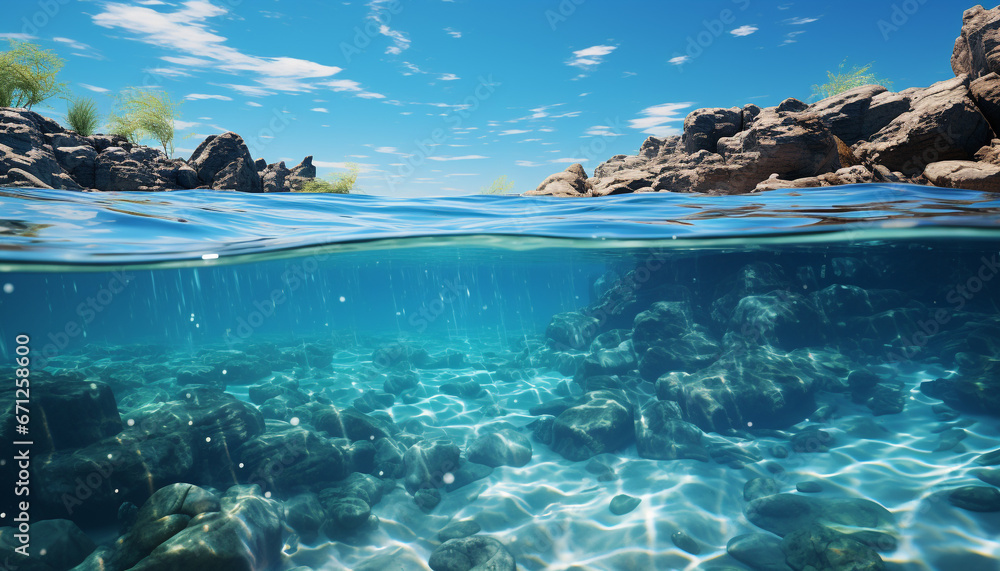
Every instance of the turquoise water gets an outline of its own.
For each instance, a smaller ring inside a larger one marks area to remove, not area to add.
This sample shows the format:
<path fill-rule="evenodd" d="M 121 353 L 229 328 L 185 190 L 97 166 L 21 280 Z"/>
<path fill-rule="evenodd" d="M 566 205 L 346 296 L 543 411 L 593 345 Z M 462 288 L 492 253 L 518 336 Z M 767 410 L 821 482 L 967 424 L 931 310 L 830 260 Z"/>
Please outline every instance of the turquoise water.
<path fill-rule="evenodd" d="M 999 198 L 985 193 L 882 184 L 747 196 L 641 195 L 576 200 L 491 197 L 396 199 L 365 196 L 261 196 L 208 192 L 116 195 L 6 189 L 0 195 L 0 358 L 8 364 L 3 399 L 2 527 L 29 513 L 30 559 L 15 552 L 15 530 L 0 528 L 0 551 L 12 569 L 468 569 L 488 558 L 488 569 L 829 569 L 1000 570 L 1000 459 L 987 453 L 1000 448 L 1000 265 Z M 15 393 L 17 378 L 30 378 L 30 395 Z M 30 450 L 27 474 L 18 474 L 24 449 Z"/>

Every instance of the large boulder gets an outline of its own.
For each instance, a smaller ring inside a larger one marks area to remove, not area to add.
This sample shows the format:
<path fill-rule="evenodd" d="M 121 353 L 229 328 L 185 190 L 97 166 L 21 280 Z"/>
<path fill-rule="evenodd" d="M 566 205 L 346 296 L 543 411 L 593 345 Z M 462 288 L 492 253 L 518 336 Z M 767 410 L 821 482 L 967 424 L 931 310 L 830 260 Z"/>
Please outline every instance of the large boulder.
<path fill-rule="evenodd" d="M 452 539 L 443 543 L 432 552 L 428 564 L 433 571 L 515 571 L 516 567 L 515 559 L 506 549 L 501 542 L 493 538 L 481 536 L 473 536 L 459 539 Z"/>
<path fill-rule="evenodd" d="M 735 107 L 730 109 L 718 108 L 707 108 L 695 110 L 688 115 L 684 122 L 683 139 L 684 149 L 687 153 L 692 154 L 700 150 L 704 150 L 715 153 L 719 139 L 734 136 L 743 129 L 743 114 L 741 109 Z"/>
<path fill-rule="evenodd" d="M 652 401 L 641 408 L 636 416 L 634 425 L 636 441 L 639 457 L 661 460 L 692 459 L 708 461 L 709 453 L 701 446 L 702 432 L 697 426 L 682 420 L 682 414 L 676 403 L 667 401 Z"/>
<path fill-rule="evenodd" d="M 110 147 L 96 157 L 94 188 L 101 191 L 123 192 L 156 190 L 157 184 L 157 178 L 150 164 L 139 161 L 128 151 L 121 147 Z"/>
<path fill-rule="evenodd" d="M 553 426 L 553 437 L 552 448 L 569 460 L 580 461 L 602 453 L 616 451 L 628 444 L 634 436 L 633 417 L 630 403 L 618 394 L 607 391 L 594 391 L 586 394 L 584 401 L 576 406 L 570 407 L 558 415 Z"/>
<path fill-rule="evenodd" d="M 570 197 L 591 196 L 592 188 L 582 164 L 573 164 L 563 172 L 554 174 L 545 179 L 536 190 L 524 194 L 530 196 L 551 196 Z"/>
<path fill-rule="evenodd" d="M 820 118 L 833 134 L 848 145 L 853 145 L 861 141 L 866 141 L 902 113 L 909 110 L 909 101 L 904 97 L 896 97 L 884 87 L 876 85 L 866 85 L 849 90 L 822 100 L 810 106 L 809 110 Z"/>
<path fill-rule="evenodd" d="M 863 159 L 909 175 L 919 175 L 929 163 L 945 160 L 968 160 L 994 137 L 993 130 L 970 96 L 968 76 L 964 75 L 937 83 L 925 89 L 913 89 L 902 92 L 911 98 L 910 109 L 898 116 L 867 141 L 859 143 L 855 149 L 856 154 Z"/>
<path fill-rule="evenodd" d="M 38 417 L 40 430 L 33 431 L 36 450 L 39 453 L 57 450 L 82 448 L 106 438 L 115 436 L 122 431 L 123 426 L 112 390 L 107 384 L 97 381 L 78 381 L 55 380 L 42 383 L 33 383 L 33 408 Z"/>
<path fill-rule="evenodd" d="M 923 174 L 935 186 L 951 188 L 996 192 L 1000 191 L 1000 166 L 991 163 L 954 160 L 937 162 L 927 165 Z"/>
<path fill-rule="evenodd" d="M 188 162 L 196 172 L 201 182 L 215 189 L 235 190 L 243 192 L 263 192 L 263 183 L 255 167 L 255 163 L 243 139 L 237 133 L 227 132 L 220 135 L 209 136 L 195 150 Z"/>
<path fill-rule="evenodd" d="M 46 135 L 63 132 L 62 127 L 57 123 L 34 112 L 15 108 L 0 108 L 0 176 L 7 176 L 12 169 L 18 169 L 31 177 L 20 177 L 29 181 L 38 180 L 44 187 L 57 189 L 80 190 L 81 188 L 60 165 Z"/>
<path fill-rule="evenodd" d="M 956 40 L 951 60 L 952 69 L 956 75 L 967 75 L 974 79 L 984 76 L 992 72 L 1000 73 L 1000 9 L 986 9 L 980 4 L 965 11 L 963 15 L 963 23 L 960 35 Z"/>
<path fill-rule="evenodd" d="M 470 462 L 486 465 L 494 468 L 502 466 L 520 467 L 526 465 L 532 458 L 532 447 L 529 439 L 521 433 L 511 429 L 503 429 L 498 431 L 481 436 L 469 445 L 467 455 Z"/>
<path fill-rule="evenodd" d="M 289 191 L 288 180 L 292 175 L 292 171 L 286 167 L 284 161 L 268 165 L 262 172 L 262 176 L 263 192 L 271 193 L 276 192 L 285 192 Z"/>
<path fill-rule="evenodd" d="M 442 487 L 446 474 L 453 473 L 458 470 L 461 452 L 458 446 L 449 440 L 420 441 L 409 448 L 404 455 L 403 459 L 405 470 L 404 485 L 410 494 L 415 494 L 420 490 Z"/>

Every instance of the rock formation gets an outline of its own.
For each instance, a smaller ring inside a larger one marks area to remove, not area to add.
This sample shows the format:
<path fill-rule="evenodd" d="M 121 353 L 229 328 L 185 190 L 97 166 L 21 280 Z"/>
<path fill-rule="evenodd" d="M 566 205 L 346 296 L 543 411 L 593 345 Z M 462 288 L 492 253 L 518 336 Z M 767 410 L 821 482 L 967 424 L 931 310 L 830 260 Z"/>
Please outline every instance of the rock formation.
<path fill-rule="evenodd" d="M 130 143 L 122 137 L 114 135 L 81 136 L 34 112 L 15 108 L 0 108 L 0 186 L 48 189 L 112 191 L 159 191 L 200 188 L 249 192 L 286 192 L 297 188 L 317 174 L 310 156 L 300 164 L 290 171 L 283 163 L 268 164 L 260 158 L 255 164 L 243 139 L 232 132 L 210 136 L 200 144 L 189 160 L 171 159 L 158 149 Z"/>
<path fill-rule="evenodd" d="M 924 88 L 913 88 L 894 93 L 875 85 L 858 87 L 810 105 L 789 98 L 776 107 L 711 108 L 694 110 L 685 120 L 682 135 L 664 138 L 649 137 L 635 156 L 618 155 L 599 165 L 589 179 L 579 163 L 550 177 L 528 195 L 571 196 L 602 196 L 639 192 L 702 192 L 716 194 L 738 194 L 783 188 L 803 188 L 874 182 L 929 184 L 944 187 L 991 191 L 1000 190 L 1000 160 L 998 156 L 1000 121 L 1000 6 L 989 11 L 978 5 L 964 13 L 962 29 L 951 59 L 955 77 Z"/>

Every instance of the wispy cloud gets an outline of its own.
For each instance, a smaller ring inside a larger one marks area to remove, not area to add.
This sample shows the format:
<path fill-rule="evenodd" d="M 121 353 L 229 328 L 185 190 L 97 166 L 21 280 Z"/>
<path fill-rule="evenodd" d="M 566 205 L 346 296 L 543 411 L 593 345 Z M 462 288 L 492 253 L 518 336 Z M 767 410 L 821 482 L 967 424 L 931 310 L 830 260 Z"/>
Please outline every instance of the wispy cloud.
<path fill-rule="evenodd" d="M 316 107 L 309 110 L 319 113 L 329 113 L 328 109 L 321 107 Z"/>
<path fill-rule="evenodd" d="M 784 24 L 795 25 L 802 25 L 818 21 L 818 18 L 804 17 L 795 17 L 784 20 Z"/>
<path fill-rule="evenodd" d="M 258 87 L 230 85 L 245 95 L 262 96 L 271 91 L 298 92 L 310 91 L 318 87 L 309 80 L 331 77 L 340 72 L 341 68 L 299 58 L 250 55 L 228 45 L 228 39 L 209 28 L 209 20 L 230 15 L 228 10 L 207 0 L 188 0 L 178 5 L 163 4 L 165 12 L 150 7 L 162 4 L 133 5 L 116 2 L 106 2 L 100 5 L 100 10 L 91 16 L 94 23 L 101 27 L 125 32 L 131 39 L 167 50 L 171 55 L 161 57 L 164 61 L 183 68 L 207 68 L 226 73 L 236 74 L 249 73 Z"/>
<path fill-rule="evenodd" d="M 566 62 L 568 65 L 588 71 L 601 64 L 606 56 L 610 54 L 617 49 L 617 46 L 597 45 L 582 50 L 574 51 L 571 59 Z"/>
<path fill-rule="evenodd" d="M 690 61 L 691 57 L 687 55 L 681 55 L 683 56 L 678 56 L 671 58 L 668 62 L 674 65 L 681 65 Z"/>
<path fill-rule="evenodd" d="M 629 126 L 634 129 L 638 129 L 647 134 L 661 137 L 680 134 L 682 130 L 668 124 L 685 120 L 683 115 L 678 115 L 679 112 L 691 106 L 691 102 L 667 103 L 646 108 L 640 112 L 640 117 L 629 121 Z"/>
<path fill-rule="evenodd" d="M 611 127 L 603 125 L 598 125 L 588 128 L 584 133 L 589 136 L 612 137 L 622 136 L 624 134 L 613 131 Z"/>
<path fill-rule="evenodd" d="M 537 167 L 544 166 L 544 164 L 525 160 L 515 160 L 515 165 L 519 167 Z"/>
<path fill-rule="evenodd" d="M 749 36 L 758 31 L 759 28 L 749 25 L 744 25 L 728 32 L 734 36 L 741 37 Z"/>
<path fill-rule="evenodd" d="M 228 101 L 232 101 L 232 98 L 228 96 L 215 94 L 208 94 L 192 93 L 185 96 L 185 100 L 211 100 Z"/>
<path fill-rule="evenodd" d="M 455 30 L 450 27 L 448 27 L 443 30 L 452 37 L 457 39 L 462 37 L 462 32 Z"/>
<path fill-rule="evenodd" d="M 109 92 L 109 89 L 105 88 L 84 83 L 78 83 L 78 85 L 90 91 L 98 93 L 105 93 Z"/>
<path fill-rule="evenodd" d="M 523 134 L 531 132 L 531 130 L 524 130 L 515 129 L 503 131 L 498 134 L 501 136 L 508 136 L 512 135 Z"/>
<path fill-rule="evenodd" d="M 452 73 L 446 73 L 441 75 L 438 79 L 442 81 L 451 81 L 458 80 L 461 78 L 460 77 Z"/>
<path fill-rule="evenodd" d="M 432 156 L 428 157 L 428 160 L 440 162 L 454 161 L 471 160 L 487 159 L 491 157 L 480 155 L 466 155 L 462 156 Z"/>

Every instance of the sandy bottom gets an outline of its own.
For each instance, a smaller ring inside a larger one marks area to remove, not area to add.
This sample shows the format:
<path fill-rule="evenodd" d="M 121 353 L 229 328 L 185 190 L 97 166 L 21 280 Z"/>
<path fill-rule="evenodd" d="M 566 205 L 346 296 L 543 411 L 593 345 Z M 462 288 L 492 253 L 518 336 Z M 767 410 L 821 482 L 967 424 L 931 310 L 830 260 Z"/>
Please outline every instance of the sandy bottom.
<path fill-rule="evenodd" d="M 390 570 L 426 569 L 440 530 L 455 520 L 475 520 L 485 534 L 502 541 L 516 558 L 520 570 L 577 569 L 610 570 L 745 568 L 725 553 L 726 542 L 736 535 L 762 531 L 744 518 L 743 484 L 752 477 L 773 477 L 783 484 L 782 491 L 795 493 L 796 482 L 818 479 L 824 488 L 816 497 L 863 497 L 879 503 L 894 513 L 901 537 L 896 551 L 881 554 L 889 569 L 912 570 L 1000 571 L 1000 514 L 971 513 L 951 506 L 942 492 L 966 484 L 982 484 L 971 472 L 977 455 L 998 448 L 998 420 L 967 415 L 947 423 L 936 418 L 930 407 L 940 402 L 919 393 L 919 382 L 949 374 L 932 368 L 903 376 L 911 393 L 903 414 L 874 417 L 866 407 L 853 404 L 846 396 L 821 394 L 820 401 L 837 406 L 837 413 L 821 427 L 836 438 L 829 452 L 794 453 L 783 459 L 771 457 L 770 446 L 789 443 L 776 437 L 732 442 L 760 453 L 765 460 L 741 469 L 691 460 L 659 461 L 639 458 L 635 446 L 595 458 L 612 467 L 617 479 L 604 482 L 586 468 L 589 462 L 570 462 L 532 438 L 533 460 L 523 468 L 499 467 L 489 477 L 447 494 L 430 514 L 422 512 L 400 485 L 372 510 L 382 520 L 379 528 L 347 544 L 338 542 L 286 546 L 288 566 L 305 565 L 318 570 L 353 569 Z M 528 381 L 492 382 L 487 371 L 468 369 L 420 372 L 419 403 L 398 403 L 388 410 L 395 422 L 414 433 L 413 419 L 425 427 L 421 437 L 448 437 L 464 450 L 477 436 L 495 427 L 524 427 L 534 420 L 527 408 L 562 395 L 568 379 L 554 372 L 541 373 Z M 298 376 L 303 390 L 320 391 L 344 407 L 367 390 L 381 390 L 381 382 L 365 382 L 355 373 L 372 353 L 338 352 L 331 376 L 276 374 L 279 379 Z M 441 383 L 472 377 L 489 393 L 474 400 L 437 394 Z M 629 514 L 615 516 L 609 510 L 610 499 L 622 493 L 641 498 L 641 504 Z M 701 544 L 701 554 L 693 555 L 676 548 L 670 536 L 680 530 Z M 955 449 L 938 451 L 944 429 L 961 427 L 967 435 Z M 494 402 L 509 413 L 497 418 L 486 418 L 479 410 Z M 471 353 L 473 347 L 453 347 Z"/>

